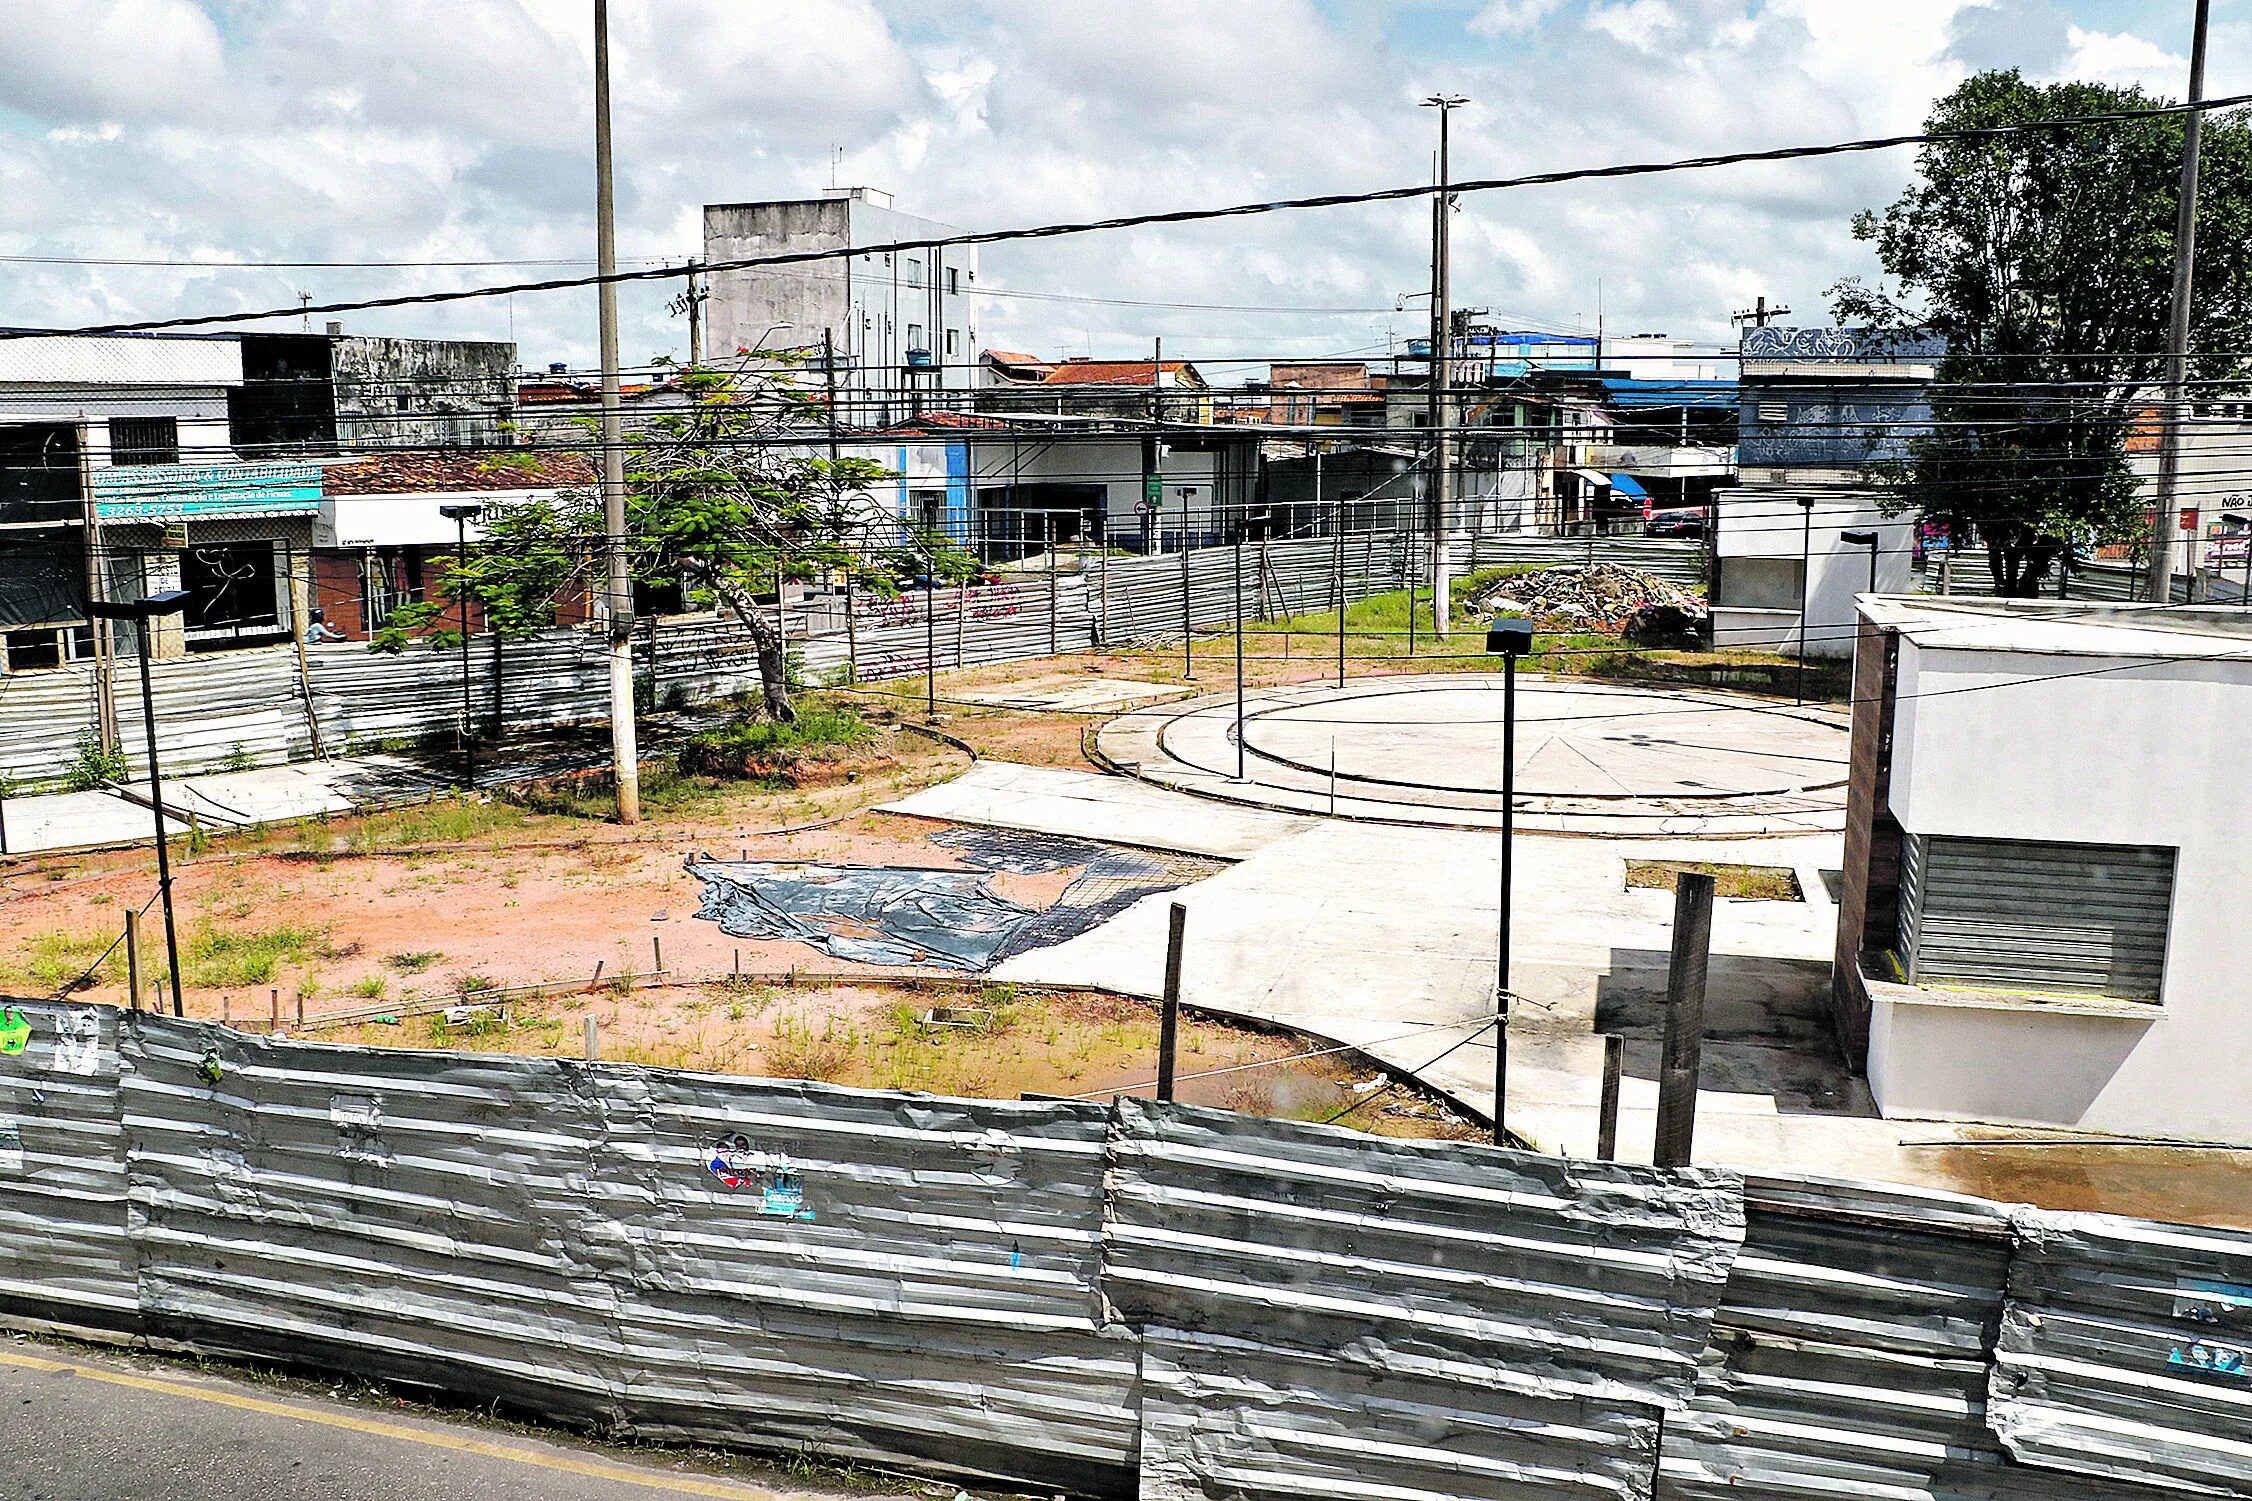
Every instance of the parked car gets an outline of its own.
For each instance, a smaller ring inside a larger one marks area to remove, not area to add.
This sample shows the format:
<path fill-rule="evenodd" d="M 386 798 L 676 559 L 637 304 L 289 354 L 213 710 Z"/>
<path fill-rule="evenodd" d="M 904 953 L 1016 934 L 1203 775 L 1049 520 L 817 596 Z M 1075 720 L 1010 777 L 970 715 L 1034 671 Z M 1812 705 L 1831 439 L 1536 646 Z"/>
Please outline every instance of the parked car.
<path fill-rule="evenodd" d="M 1704 537 L 1706 523 L 1704 511 L 1696 508 L 1653 509 L 1645 518 L 1645 534 L 1654 537 Z"/>

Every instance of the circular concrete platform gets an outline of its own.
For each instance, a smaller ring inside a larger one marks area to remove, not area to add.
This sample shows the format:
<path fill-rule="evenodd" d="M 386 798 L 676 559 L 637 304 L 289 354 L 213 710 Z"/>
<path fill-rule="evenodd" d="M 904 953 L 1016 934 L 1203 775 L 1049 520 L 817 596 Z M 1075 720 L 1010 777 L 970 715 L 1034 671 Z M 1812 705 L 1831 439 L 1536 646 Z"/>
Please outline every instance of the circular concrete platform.
<path fill-rule="evenodd" d="M 1600 834 L 1747 836 L 1835 830 L 1842 827 L 1849 724 L 1841 711 L 1714 692 L 1634 687 L 1519 675 L 1517 701 L 1517 826 L 1524 829 Z M 1110 762 L 1147 780 L 1211 797 L 1287 811 L 1450 826 L 1499 827 L 1502 807 L 1503 680 L 1497 673 L 1374 678 L 1344 687 L 1313 685 L 1252 693 L 1243 707 L 1241 780 L 1237 780 L 1236 701 L 1232 692 L 1123 714 L 1098 731 L 1097 746 Z"/>

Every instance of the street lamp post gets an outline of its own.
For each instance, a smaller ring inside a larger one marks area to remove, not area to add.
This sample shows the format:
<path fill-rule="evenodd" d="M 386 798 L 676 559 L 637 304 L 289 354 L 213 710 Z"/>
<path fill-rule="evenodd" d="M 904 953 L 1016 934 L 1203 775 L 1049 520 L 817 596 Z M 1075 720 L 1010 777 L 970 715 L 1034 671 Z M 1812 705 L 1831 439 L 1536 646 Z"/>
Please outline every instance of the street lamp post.
<path fill-rule="evenodd" d="M 1508 1054 L 1507 1026 L 1510 1007 L 1513 886 L 1515 687 L 1518 657 L 1532 648 L 1534 632 L 1530 620 L 1498 618 L 1489 624 L 1485 650 L 1504 657 L 1503 832 L 1499 872 L 1498 947 L 1493 1125 L 1494 1144 L 1507 1146 L 1507 1134 L 1504 1121 Z"/>
<path fill-rule="evenodd" d="M 1810 602 L 1811 568 L 1811 516 L 1815 501 L 1810 497 L 1800 497 L 1797 502 L 1802 511 L 1802 548 L 1801 593 L 1798 629 L 1797 660 L 1794 699 L 1803 706 L 1806 651 L 1807 622 Z"/>
<path fill-rule="evenodd" d="M 163 915 L 172 999 L 172 1013 L 176 1018 L 184 1014 L 171 878 L 166 840 L 166 816 L 162 799 L 157 734 L 154 718 L 150 641 L 155 619 L 183 611 L 190 597 L 188 590 L 167 590 L 136 601 L 93 601 L 91 608 L 96 617 L 136 622 L 145 734 L 159 876 L 159 892 Z"/>
<path fill-rule="evenodd" d="M 1876 594 L 1878 585 L 1878 556 L 1880 535 L 1875 529 L 1863 530 L 1846 530 L 1841 532 L 1841 539 L 1849 544 L 1868 547 L 1869 551 L 1868 593 Z"/>
<path fill-rule="evenodd" d="M 439 507 L 441 515 L 455 522 L 457 529 L 457 554 L 454 591 L 459 615 L 461 679 L 461 706 L 459 740 L 463 755 L 465 787 L 474 790 L 474 764 L 468 598 L 462 584 L 466 568 L 466 521 L 482 512 L 483 507 L 475 504 L 444 504 Z"/>

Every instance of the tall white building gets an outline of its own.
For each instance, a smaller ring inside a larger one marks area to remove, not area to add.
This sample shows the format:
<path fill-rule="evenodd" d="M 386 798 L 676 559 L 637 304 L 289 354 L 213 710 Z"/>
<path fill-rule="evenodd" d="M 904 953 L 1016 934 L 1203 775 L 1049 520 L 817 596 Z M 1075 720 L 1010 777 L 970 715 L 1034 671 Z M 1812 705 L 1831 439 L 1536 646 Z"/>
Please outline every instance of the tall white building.
<path fill-rule="evenodd" d="M 971 390 L 979 380 L 975 297 L 979 262 L 975 247 L 935 247 L 896 251 L 881 250 L 806 263 L 713 272 L 709 277 L 707 357 L 724 360 L 739 350 L 820 350 L 826 332 L 836 348 L 841 421 L 847 426 L 880 427 L 905 416 L 933 392 Z M 896 211 L 888 194 L 869 187 L 833 188 L 811 199 L 708 205 L 704 211 L 704 258 L 707 265 L 774 253 L 871 247 L 957 235 L 954 227 Z"/>

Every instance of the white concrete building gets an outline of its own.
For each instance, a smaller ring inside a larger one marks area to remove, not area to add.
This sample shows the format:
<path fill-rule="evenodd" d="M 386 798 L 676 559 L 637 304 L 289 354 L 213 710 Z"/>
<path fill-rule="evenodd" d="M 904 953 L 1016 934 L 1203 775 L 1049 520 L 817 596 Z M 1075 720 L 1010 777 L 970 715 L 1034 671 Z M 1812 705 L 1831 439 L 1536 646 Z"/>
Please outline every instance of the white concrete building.
<path fill-rule="evenodd" d="M 717 361 L 758 349 L 820 352 L 825 331 L 832 337 L 838 362 L 841 415 L 848 427 L 885 427 L 939 392 L 967 391 L 979 385 L 979 335 L 974 305 L 979 263 L 976 247 L 927 247 L 709 274 L 707 354 Z M 893 210 L 890 195 L 870 187 L 833 188 L 812 199 L 706 205 L 704 212 L 704 262 L 709 265 L 774 253 L 844 249 L 954 236 L 957 228 Z"/>
<path fill-rule="evenodd" d="M 1900 598 L 1864 601 L 1857 664 L 1853 764 L 1834 1000 L 1848 1052 L 1864 1049 L 1871 1090 L 1886 1116 L 1985 1120 L 2252 1142 L 2252 967 L 2246 956 L 2242 894 L 2252 883 L 2252 840 L 2239 752 L 2252 738 L 2252 618 L 2244 610 Z"/>
<path fill-rule="evenodd" d="M 1713 592 L 1712 616 L 1715 646 L 1764 648 L 1796 653 L 1803 602 L 1805 617 L 1805 646 L 1808 657 L 1848 657 L 1854 648 L 1857 597 L 1869 593 L 1905 593 L 1914 590 L 1913 552 L 1916 517 L 1885 517 L 1866 490 L 1813 488 L 1806 490 L 1722 490 L 1715 511 L 1714 549 L 1720 578 Z M 1873 558 L 1871 543 L 1846 541 L 1846 532 L 1875 536 Z"/>

